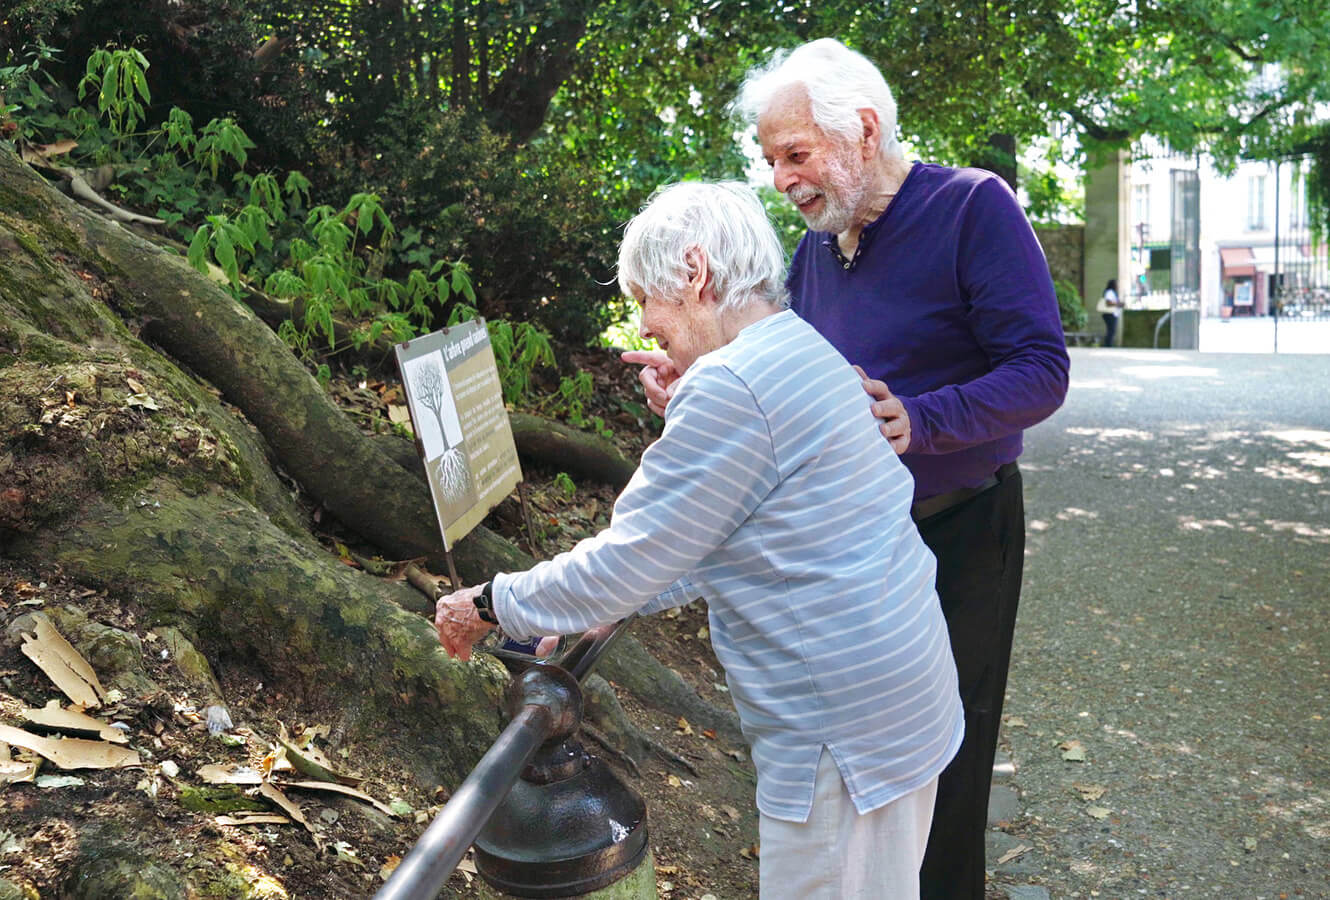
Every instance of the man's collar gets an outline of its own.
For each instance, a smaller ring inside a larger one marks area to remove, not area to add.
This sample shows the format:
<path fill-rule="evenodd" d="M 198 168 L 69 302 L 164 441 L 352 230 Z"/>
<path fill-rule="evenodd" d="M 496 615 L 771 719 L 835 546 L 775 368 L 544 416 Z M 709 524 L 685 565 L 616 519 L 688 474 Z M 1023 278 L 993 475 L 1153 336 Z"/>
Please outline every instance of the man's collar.
<path fill-rule="evenodd" d="M 830 232 L 816 232 L 822 235 L 821 245 L 832 253 L 839 266 L 848 271 L 852 271 L 874 238 L 876 232 L 886 219 L 887 215 L 900 199 L 919 162 L 907 165 L 906 173 L 887 205 L 874 219 L 863 226 L 859 234 L 855 252 L 852 259 L 846 259 L 840 248 L 838 235 Z"/>

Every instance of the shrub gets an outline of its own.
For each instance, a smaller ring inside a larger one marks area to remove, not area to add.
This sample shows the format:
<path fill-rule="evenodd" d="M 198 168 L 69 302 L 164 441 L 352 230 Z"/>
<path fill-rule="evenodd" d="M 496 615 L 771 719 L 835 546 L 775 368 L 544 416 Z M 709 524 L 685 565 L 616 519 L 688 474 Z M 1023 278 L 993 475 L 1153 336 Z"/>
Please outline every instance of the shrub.
<path fill-rule="evenodd" d="M 541 151 L 526 147 L 514 149 L 477 119 L 460 113 L 400 107 L 387 111 L 378 125 L 376 151 L 357 159 L 342 145 L 329 150 L 329 162 L 320 168 L 338 183 L 325 185 L 325 192 L 336 196 L 355 191 L 374 191 L 394 221 L 410 223 L 394 265 L 426 265 L 437 258 L 466 259 L 476 291 L 478 311 L 487 318 L 534 322 L 565 343 L 585 344 L 602 330 L 610 318 L 609 302 L 615 298 L 614 269 L 618 231 L 601 193 L 583 174 L 548 164 Z"/>
<path fill-rule="evenodd" d="M 1082 297 L 1076 287 L 1067 281 L 1055 280 L 1054 284 L 1062 325 L 1065 331 L 1080 331 L 1085 329 L 1088 319 Z"/>

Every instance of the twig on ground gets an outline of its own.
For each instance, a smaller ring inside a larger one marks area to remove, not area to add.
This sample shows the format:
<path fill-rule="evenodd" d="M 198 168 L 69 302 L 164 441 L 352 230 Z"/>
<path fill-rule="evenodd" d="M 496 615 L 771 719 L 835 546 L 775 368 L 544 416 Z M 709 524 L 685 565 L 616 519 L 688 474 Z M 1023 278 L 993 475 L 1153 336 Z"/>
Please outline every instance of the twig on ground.
<path fill-rule="evenodd" d="M 694 765 L 685 758 L 644 734 L 643 739 L 651 749 L 667 761 L 682 767 L 695 777 L 700 777 L 700 772 Z"/>
<path fill-rule="evenodd" d="M 581 732 L 594 741 L 605 751 L 631 771 L 634 777 L 641 778 L 641 773 L 639 767 L 630 755 L 613 746 L 609 739 L 597 729 L 587 723 L 583 722 L 580 728 Z"/>

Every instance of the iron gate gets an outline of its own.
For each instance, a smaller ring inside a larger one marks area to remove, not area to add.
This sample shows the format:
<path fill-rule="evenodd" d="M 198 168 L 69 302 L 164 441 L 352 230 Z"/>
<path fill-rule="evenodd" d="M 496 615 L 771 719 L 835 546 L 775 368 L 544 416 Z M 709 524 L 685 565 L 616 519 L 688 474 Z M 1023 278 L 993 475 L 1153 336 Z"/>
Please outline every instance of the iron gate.
<path fill-rule="evenodd" d="M 1302 321 L 1330 321 L 1330 274 L 1324 241 L 1318 239 L 1311 226 L 1306 195 L 1308 158 L 1296 158 L 1290 162 L 1295 168 L 1291 186 L 1293 196 L 1288 199 L 1289 211 L 1287 229 L 1279 230 L 1279 194 L 1276 193 L 1275 270 L 1270 291 L 1275 315 L 1292 323 Z"/>

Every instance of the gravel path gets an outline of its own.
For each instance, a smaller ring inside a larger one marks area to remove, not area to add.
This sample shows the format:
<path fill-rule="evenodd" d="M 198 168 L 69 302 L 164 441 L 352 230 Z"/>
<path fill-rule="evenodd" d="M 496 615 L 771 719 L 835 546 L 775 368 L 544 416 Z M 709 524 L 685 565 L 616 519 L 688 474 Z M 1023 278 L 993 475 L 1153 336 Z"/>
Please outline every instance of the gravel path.
<path fill-rule="evenodd" d="M 1004 725 L 1004 742 L 1015 770 L 995 788 L 991 813 L 1005 823 L 990 834 L 991 881 L 1013 897 L 1330 897 L 1330 602 L 1330 360 L 1323 356 L 1228 355 L 1088 349 L 1072 350 L 1072 387 L 1064 409 L 1028 434 L 1023 458 L 1029 535 L 1025 581 Z"/>

